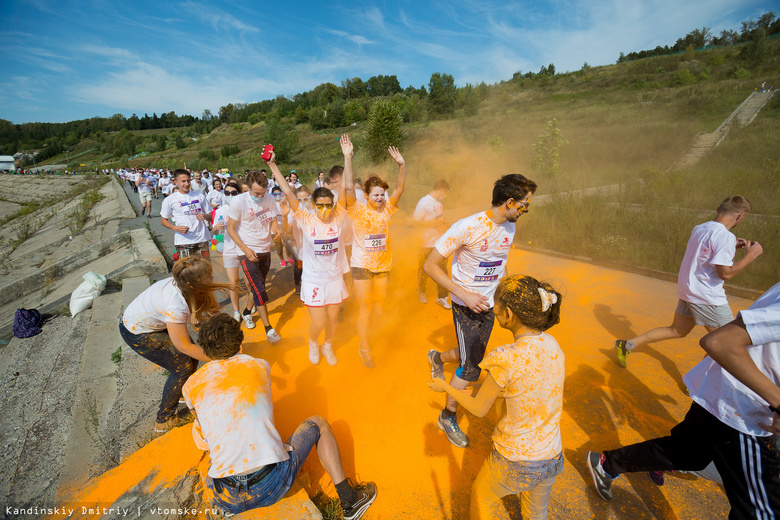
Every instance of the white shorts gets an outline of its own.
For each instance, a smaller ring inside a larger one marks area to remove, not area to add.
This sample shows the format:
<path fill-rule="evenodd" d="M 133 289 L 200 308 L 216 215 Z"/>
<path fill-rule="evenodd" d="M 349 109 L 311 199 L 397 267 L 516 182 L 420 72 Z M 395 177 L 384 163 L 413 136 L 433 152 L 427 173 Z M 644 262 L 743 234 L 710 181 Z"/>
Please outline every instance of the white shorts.
<path fill-rule="evenodd" d="M 687 317 L 692 317 L 697 325 L 713 328 L 718 328 L 735 320 L 729 305 L 707 305 L 690 303 L 683 300 L 679 300 L 675 313 Z"/>
<path fill-rule="evenodd" d="M 306 306 L 313 307 L 318 307 L 341 304 L 349 295 L 343 278 L 327 283 L 322 283 L 302 282 L 300 292 L 301 300 Z"/>
<path fill-rule="evenodd" d="M 237 255 L 231 254 L 223 254 L 222 256 L 223 262 L 223 266 L 225 269 L 230 268 L 236 268 L 240 267 L 240 263 Z"/>
<path fill-rule="evenodd" d="M 139 191 L 138 193 L 141 204 L 145 202 L 151 202 L 152 197 L 152 193 L 151 192 L 147 192 L 143 193 Z"/>

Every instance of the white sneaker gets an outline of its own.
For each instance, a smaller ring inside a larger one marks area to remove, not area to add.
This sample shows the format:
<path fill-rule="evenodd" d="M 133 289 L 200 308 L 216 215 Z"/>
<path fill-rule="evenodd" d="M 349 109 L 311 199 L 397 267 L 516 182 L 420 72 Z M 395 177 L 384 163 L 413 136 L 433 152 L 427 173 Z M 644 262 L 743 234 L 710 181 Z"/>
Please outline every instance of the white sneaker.
<path fill-rule="evenodd" d="M 335 366 L 337 363 L 337 358 L 333 352 L 332 345 L 328 343 L 324 343 L 322 349 L 322 353 L 326 359 L 327 363 L 332 366 Z"/>
<path fill-rule="evenodd" d="M 252 329 L 256 327 L 251 314 L 242 314 L 242 317 L 246 325 L 247 329 Z"/>
<path fill-rule="evenodd" d="M 319 364 L 320 360 L 320 348 L 318 344 L 314 342 L 310 341 L 309 344 L 309 359 L 313 365 Z"/>
<path fill-rule="evenodd" d="M 240 323 L 242 321 L 241 314 L 239 311 L 234 311 L 233 316 L 234 320 Z"/>
<path fill-rule="evenodd" d="M 444 308 L 448 310 L 452 308 L 450 304 L 447 299 L 448 298 L 437 298 L 436 303 L 437 304 Z"/>
<path fill-rule="evenodd" d="M 425 293 L 418 293 L 418 299 L 420 303 L 425 304 L 427 303 L 427 297 Z"/>
<path fill-rule="evenodd" d="M 266 332 L 267 338 L 267 340 L 271 343 L 275 343 L 281 340 L 282 338 L 273 328 Z"/>

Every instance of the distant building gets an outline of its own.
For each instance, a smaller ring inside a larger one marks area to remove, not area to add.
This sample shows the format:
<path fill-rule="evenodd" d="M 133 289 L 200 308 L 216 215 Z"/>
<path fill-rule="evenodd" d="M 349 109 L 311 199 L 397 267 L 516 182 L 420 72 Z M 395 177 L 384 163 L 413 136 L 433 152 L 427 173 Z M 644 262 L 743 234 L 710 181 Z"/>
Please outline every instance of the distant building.
<path fill-rule="evenodd" d="M 0 172 L 10 171 L 15 170 L 15 162 L 13 156 L 4 155 L 0 155 Z"/>

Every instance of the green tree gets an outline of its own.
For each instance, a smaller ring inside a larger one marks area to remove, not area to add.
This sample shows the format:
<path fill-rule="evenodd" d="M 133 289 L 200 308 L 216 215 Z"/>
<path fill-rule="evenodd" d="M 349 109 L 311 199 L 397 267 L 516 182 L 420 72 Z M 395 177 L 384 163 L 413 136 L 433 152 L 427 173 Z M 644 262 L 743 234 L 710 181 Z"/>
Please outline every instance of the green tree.
<path fill-rule="evenodd" d="M 533 167 L 543 178 L 551 180 L 555 178 L 559 172 L 559 161 L 560 147 L 566 143 L 558 127 L 558 123 L 557 118 L 553 118 L 546 125 L 545 133 L 539 135 L 536 143 L 533 144 L 533 148 L 536 154 L 532 162 Z"/>
<path fill-rule="evenodd" d="M 455 110 L 457 95 L 457 90 L 455 86 L 453 76 L 445 73 L 436 72 L 431 75 L 428 88 L 427 108 L 430 119 L 445 119 L 451 117 Z"/>
<path fill-rule="evenodd" d="M 265 143 L 270 143 L 274 145 L 278 162 L 290 162 L 295 155 L 297 149 L 298 139 L 298 134 L 294 127 L 275 117 L 269 117 L 266 121 L 264 140 Z"/>
<path fill-rule="evenodd" d="M 389 100 L 380 98 L 374 101 L 370 109 L 368 118 L 366 147 L 370 158 L 375 162 L 381 162 L 386 156 L 388 146 L 394 146 L 400 147 L 402 143 L 402 135 L 401 131 L 402 117 L 400 110 L 394 103 Z"/>
<path fill-rule="evenodd" d="M 740 57 L 749 67 L 755 67 L 768 59 L 771 53 L 766 36 L 766 32 L 763 28 L 753 29 L 751 36 L 751 40 L 744 46 L 740 52 Z"/>
<path fill-rule="evenodd" d="M 463 108 L 465 115 L 470 116 L 477 115 L 479 111 L 480 96 L 477 91 L 472 85 L 467 83 L 465 87 L 460 92 L 460 106 Z"/>

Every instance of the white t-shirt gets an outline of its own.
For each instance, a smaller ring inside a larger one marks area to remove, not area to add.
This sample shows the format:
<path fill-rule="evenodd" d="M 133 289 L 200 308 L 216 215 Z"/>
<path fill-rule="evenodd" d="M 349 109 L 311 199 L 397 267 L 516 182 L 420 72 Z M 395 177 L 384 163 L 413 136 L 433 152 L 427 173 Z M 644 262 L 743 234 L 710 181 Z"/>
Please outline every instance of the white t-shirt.
<path fill-rule="evenodd" d="M 213 478 L 249 474 L 266 465 L 287 460 L 289 456 L 274 423 L 270 373 L 270 366 L 267 361 L 242 354 L 237 354 L 228 359 L 210 361 L 194 373 L 183 386 L 182 393 L 188 407 L 195 409 L 197 417 L 192 426 L 193 438 L 198 449 L 209 450 L 210 464 L 208 475 Z"/>
<path fill-rule="evenodd" d="M 144 291 L 128 306 L 123 315 L 123 322 L 128 331 L 134 334 L 138 334 L 164 331 L 167 327 L 167 323 L 188 323 L 191 313 L 186 301 L 180 290 L 176 287 L 173 276 L 155 283 Z"/>
<path fill-rule="evenodd" d="M 299 204 L 298 209 L 292 213 L 298 225 L 301 229 L 301 258 L 303 262 L 302 282 L 326 284 L 342 279 L 343 274 L 348 272 L 348 264 L 341 235 L 344 223 L 347 218 L 347 213 L 345 209 L 339 206 L 335 207 L 331 221 L 326 223 L 308 211 Z"/>
<path fill-rule="evenodd" d="M 224 224 L 224 228 L 218 233 L 224 235 L 223 244 L 223 248 L 222 255 L 235 256 L 242 254 L 228 233 L 227 228 L 230 219 L 229 216 L 229 210 L 230 204 L 223 204 L 215 211 L 212 225 L 220 224 Z"/>
<path fill-rule="evenodd" d="M 514 344 L 498 347 L 489 352 L 478 366 L 488 371 L 501 389 L 499 397 L 505 399 L 506 415 L 499 420 L 492 437 L 496 450 L 504 457 L 514 462 L 547 460 L 557 457 L 562 451 L 560 424 L 562 415 L 565 369 L 564 354 L 554 337 L 542 332 L 539 336 L 520 337 Z"/>
<path fill-rule="evenodd" d="M 215 189 L 211 189 L 206 197 L 211 206 L 214 208 L 218 207 L 222 205 L 223 197 L 223 193 Z"/>
<path fill-rule="evenodd" d="M 184 235 L 175 231 L 174 245 L 183 245 L 199 243 L 212 239 L 208 228 L 207 221 L 201 221 L 196 218 L 198 214 L 210 214 L 212 208 L 202 193 L 190 191 L 187 195 L 177 191 L 164 199 L 161 208 L 161 217 L 168 219 L 172 219 L 176 226 L 188 226 L 188 231 Z"/>
<path fill-rule="evenodd" d="M 685 254 L 680 269 L 678 277 L 678 298 L 687 302 L 702 305 L 728 305 L 723 280 L 718 277 L 716 266 L 732 266 L 736 250 L 736 237 L 723 224 L 713 221 L 709 221 L 694 227 L 687 245 Z"/>
<path fill-rule="evenodd" d="M 191 179 L 191 184 L 190 191 L 193 192 L 205 192 L 205 185 L 203 185 L 207 183 L 197 181 L 194 177 L 192 178 Z"/>
<path fill-rule="evenodd" d="M 754 436 L 768 436 L 772 434 L 761 428 L 758 423 L 771 424 L 772 415 L 767 402 L 718 365 L 711 357 L 707 356 L 683 377 L 692 399 L 707 410 L 725 424 L 743 433 Z M 747 348 L 748 353 L 760 371 L 776 385 L 780 385 L 780 282 L 767 291 L 747 309 L 738 313 L 745 325 L 750 338 L 754 345 Z"/>
<path fill-rule="evenodd" d="M 175 186 L 173 183 L 168 183 L 163 186 L 163 193 L 167 195 L 173 194 L 173 190 Z"/>
<path fill-rule="evenodd" d="M 367 199 L 363 190 L 356 189 L 355 191 L 356 203 L 361 204 L 365 205 L 367 203 Z"/>
<path fill-rule="evenodd" d="M 140 176 L 140 184 L 138 184 L 138 193 L 150 193 L 152 190 L 152 179 L 150 176 L 144 174 L 144 175 Z"/>
<path fill-rule="evenodd" d="M 273 237 L 271 231 L 271 224 L 279 213 L 275 200 L 267 191 L 259 203 L 253 200 L 250 193 L 247 192 L 234 197 L 230 205 L 229 218 L 237 221 L 237 231 L 240 238 L 248 248 L 257 253 L 263 253 L 270 252 L 273 246 Z M 243 251 L 238 253 L 242 255 Z"/>
<path fill-rule="evenodd" d="M 420 221 L 441 221 L 443 214 L 443 207 L 441 203 L 429 194 L 419 200 L 413 215 L 414 219 Z M 424 227 L 421 233 L 422 243 L 422 247 L 434 247 L 436 242 L 442 233 L 435 227 Z"/>
<path fill-rule="evenodd" d="M 509 251 L 512 245 L 516 227 L 514 223 L 507 221 L 498 226 L 488 217 L 486 211 L 462 219 L 451 226 L 439 239 L 435 245 L 436 250 L 445 258 L 454 253 L 451 272 L 453 282 L 471 292 L 476 292 L 488 297 L 490 308 L 494 305 L 493 296 L 506 267 Z M 452 301 L 462 306 L 466 304 L 452 293 Z"/>

